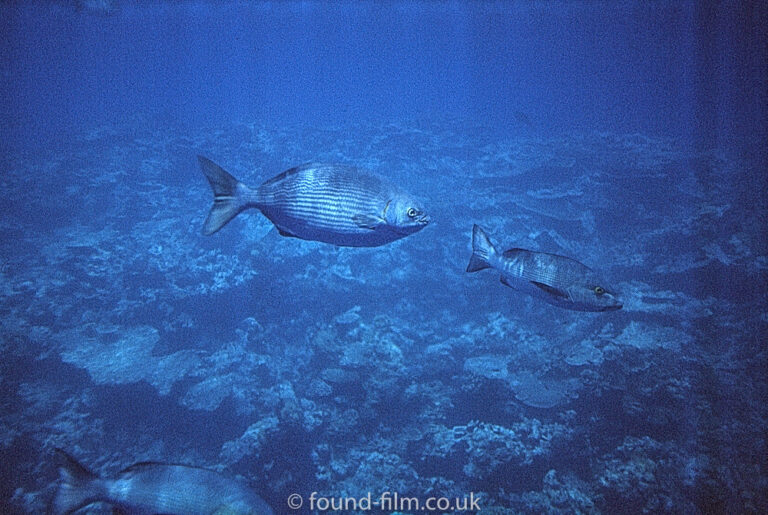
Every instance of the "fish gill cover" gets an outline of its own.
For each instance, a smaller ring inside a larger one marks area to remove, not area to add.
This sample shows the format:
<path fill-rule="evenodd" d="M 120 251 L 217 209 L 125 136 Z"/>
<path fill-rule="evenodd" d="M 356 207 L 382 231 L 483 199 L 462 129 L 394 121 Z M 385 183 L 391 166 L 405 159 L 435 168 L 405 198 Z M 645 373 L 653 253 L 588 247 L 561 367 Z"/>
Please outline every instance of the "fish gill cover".
<path fill-rule="evenodd" d="M 765 70 L 765 8 L 713 9 L 692 4 L 611 4 L 337 4 L 59 2 L 0 6 L 8 53 L 0 63 L 4 88 L 0 234 L 0 353 L 0 512 L 43 513 L 58 487 L 54 449 L 64 449 L 101 477 L 116 477 L 127 465 L 146 460 L 197 466 L 242 479 L 278 513 L 311 513 L 310 496 L 340 499 L 395 492 L 403 497 L 477 498 L 484 513 L 631 512 L 764 512 L 768 509 L 765 430 L 768 243 L 766 239 Z M 415 234 L 377 248 L 350 248 L 280 236 L 257 210 L 237 217 L 213 237 L 200 235 L 212 194 L 196 163 L 198 154 L 210 156 L 247 184 L 257 185 L 286 169 L 311 161 L 347 164 L 374 172 L 421 199 L 433 223 Z M 485 227 L 498 243 L 571 257 L 604 274 L 621 294 L 623 310 L 597 314 L 564 310 L 502 286 L 495 275 L 466 274 L 473 223 Z M 303 507 L 289 511 L 290 494 L 302 495 Z M 108 513 L 109 508 L 90 505 L 88 513 Z"/>

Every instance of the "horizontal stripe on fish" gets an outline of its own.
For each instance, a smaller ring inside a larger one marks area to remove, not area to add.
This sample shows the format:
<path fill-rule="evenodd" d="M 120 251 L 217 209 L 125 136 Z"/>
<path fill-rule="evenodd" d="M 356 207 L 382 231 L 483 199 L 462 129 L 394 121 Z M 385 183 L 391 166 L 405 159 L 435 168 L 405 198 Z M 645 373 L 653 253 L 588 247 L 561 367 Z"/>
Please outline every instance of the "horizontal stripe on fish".
<path fill-rule="evenodd" d="M 295 199 L 285 199 L 280 201 L 264 202 L 256 200 L 261 210 L 270 218 L 290 217 L 305 222 L 309 225 L 332 229 L 347 230 L 351 232 L 362 232 L 360 227 L 353 222 L 354 215 L 362 211 L 373 211 L 373 203 L 365 203 L 360 196 L 356 196 L 352 193 L 340 193 L 335 196 L 335 200 L 329 198 L 327 194 L 298 195 Z"/>
<path fill-rule="evenodd" d="M 379 246 L 416 232 L 426 226 L 429 220 L 418 203 L 402 190 L 379 176 L 350 166 L 326 164 L 306 164 L 286 171 L 268 180 L 256 189 L 248 188 L 208 159 L 199 156 L 200 164 L 214 191 L 214 204 L 204 226 L 204 234 L 212 234 L 246 208 L 258 208 L 280 231 L 282 235 L 346 246 Z"/>

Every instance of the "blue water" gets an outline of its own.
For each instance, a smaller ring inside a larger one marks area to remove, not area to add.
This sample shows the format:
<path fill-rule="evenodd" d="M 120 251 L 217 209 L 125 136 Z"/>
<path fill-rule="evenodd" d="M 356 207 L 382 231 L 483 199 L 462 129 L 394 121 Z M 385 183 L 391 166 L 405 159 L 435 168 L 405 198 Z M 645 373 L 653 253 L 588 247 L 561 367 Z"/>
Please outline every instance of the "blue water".
<path fill-rule="evenodd" d="M 279 513 L 323 513 L 326 506 L 313 499 L 381 498 L 386 492 L 416 498 L 476 499 L 484 513 L 768 512 L 768 452 L 766 448 L 768 244 L 766 240 L 768 107 L 768 7 L 690 2 L 425 2 L 361 3 L 120 2 L 80 1 L 0 5 L 0 149 L 2 156 L 0 211 L 0 512 L 43 513 L 60 483 L 52 452 L 61 447 L 104 478 L 139 460 L 191 464 L 242 477 Z M 433 222 L 415 234 L 379 248 L 346 248 L 282 237 L 256 209 L 243 213 L 212 237 L 200 233 L 213 196 L 196 162 L 201 153 L 250 186 L 307 161 L 341 162 L 375 171 L 421 199 Z M 550 305 L 500 284 L 495 270 L 466 274 L 473 223 L 481 225 L 501 248 L 519 247 L 569 256 L 599 271 L 622 294 L 623 310 L 604 313 L 573 312 Z M 289 509 L 290 494 L 302 495 L 301 509 Z M 106 505 L 92 505 L 84 513 L 111 513 Z M 403 506 L 378 504 L 379 511 L 394 512 Z"/>

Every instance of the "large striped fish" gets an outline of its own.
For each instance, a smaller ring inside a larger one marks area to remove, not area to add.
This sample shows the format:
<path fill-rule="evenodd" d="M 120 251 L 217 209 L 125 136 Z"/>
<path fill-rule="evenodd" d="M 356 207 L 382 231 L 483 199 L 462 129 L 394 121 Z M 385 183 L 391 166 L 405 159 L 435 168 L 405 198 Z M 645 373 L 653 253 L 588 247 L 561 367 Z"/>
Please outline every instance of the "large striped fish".
<path fill-rule="evenodd" d="M 428 224 L 429 219 L 418 203 L 402 190 L 379 176 L 350 166 L 310 163 L 287 170 L 254 189 L 247 187 L 209 159 L 198 155 L 201 168 L 210 183 L 214 193 L 214 202 L 203 228 L 204 235 L 213 234 L 246 208 L 257 208 L 274 224 L 283 236 L 330 243 L 341 246 L 366 247 L 380 246 L 419 231 Z"/>
<path fill-rule="evenodd" d="M 608 311 L 621 309 L 622 305 L 615 291 L 606 284 L 592 269 L 573 259 L 559 255 L 514 248 L 500 254 L 481 227 L 474 224 L 472 238 L 473 253 L 466 272 L 475 272 L 489 267 L 501 272 L 501 282 L 507 286 L 528 293 L 549 303 L 563 308 L 580 311 Z"/>

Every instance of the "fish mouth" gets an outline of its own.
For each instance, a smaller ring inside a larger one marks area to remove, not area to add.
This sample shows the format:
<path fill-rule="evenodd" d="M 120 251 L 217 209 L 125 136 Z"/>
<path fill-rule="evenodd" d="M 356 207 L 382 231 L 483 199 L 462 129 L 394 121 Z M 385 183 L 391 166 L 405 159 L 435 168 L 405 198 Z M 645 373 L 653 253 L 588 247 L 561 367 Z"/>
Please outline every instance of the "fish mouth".
<path fill-rule="evenodd" d="M 419 231 L 425 227 L 431 222 L 430 218 L 426 215 L 420 215 L 419 217 L 411 219 L 407 223 L 400 225 L 392 226 L 394 231 L 400 234 L 407 235 Z"/>
<path fill-rule="evenodd" d="M 619 310 L 623 308 L 623 304 L 621 303 L 617 303 L 617 304 L 604 307 L 603 311 L 615 311 Z"/>

